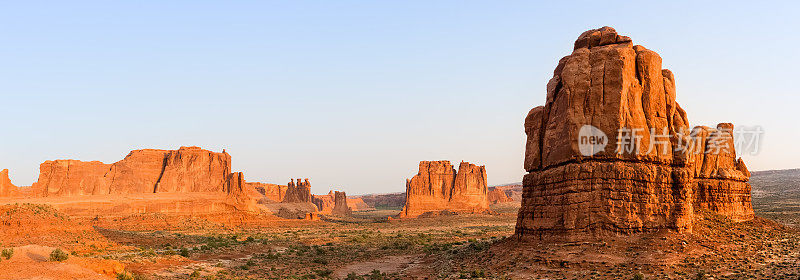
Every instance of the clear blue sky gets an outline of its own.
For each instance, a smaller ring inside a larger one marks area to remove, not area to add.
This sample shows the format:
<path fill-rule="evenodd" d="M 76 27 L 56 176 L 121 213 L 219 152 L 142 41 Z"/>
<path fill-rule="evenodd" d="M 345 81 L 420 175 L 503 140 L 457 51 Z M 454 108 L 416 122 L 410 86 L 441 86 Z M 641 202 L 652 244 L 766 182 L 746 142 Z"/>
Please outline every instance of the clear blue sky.
<path fill-rule="evenodd" d="M 0 3 L 0 139 L 0 168 L 9 168 L 15 185 L 28 185 L 37 180 L 39 163 L 49 159 L 98 160 L 109 163 L 122 159 L 131 149 L 150 148 L 172 149 L 191 144 L 220 152 L 224 147 L 233 157 L 233 169 L 243 171 L 248 181 L 284 183 L 291 177 L 310 177 L 314 193 L 325 193 L 332 186 L 352 194 L 403 191 L 405 180 L 415 174 L 419 160 L 464 160 L 487 166 L 490 185 L 521 181 L 524 144 L 523 119 L 530 108 L 544 102 L 545 86 L 559 58 L 570 53 L 575 39 L 582 31 L 607 25 L 658 53 L 677 78 L 678 100 L 687 111 L 692 125 L 732 122 L 738 125 L 762 125 L 766 131 L 761 154 L 745 158 L 751 170 L 800 168 L 797 125 L 800 97 L 798 84 L 800 7 L 793 3 L 722 2 L 718 4 L 668 1 L 641 3 L 594 1 L 566 5 L 554 2 L 452 1 L 6 1 Z"/>

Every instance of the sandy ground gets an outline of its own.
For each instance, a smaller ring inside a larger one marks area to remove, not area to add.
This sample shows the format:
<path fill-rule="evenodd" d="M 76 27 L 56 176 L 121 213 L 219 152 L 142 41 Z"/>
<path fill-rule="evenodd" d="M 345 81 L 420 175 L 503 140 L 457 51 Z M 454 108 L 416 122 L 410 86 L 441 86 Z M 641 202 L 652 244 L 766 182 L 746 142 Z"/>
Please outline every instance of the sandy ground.
<path fill-rule="evenodd" d="M 49 261 L 49 254 L 57 248 L 35 245 L 28 245 L 14 248 L 14 253 L 11 259 L 0 261 L 0 279 L 113 279 L 115 275 L 123 270 L 123 265 L 115 261 L 91 258 L 84 258 L 73 256 L 63 262 L 59 262 Z"/>

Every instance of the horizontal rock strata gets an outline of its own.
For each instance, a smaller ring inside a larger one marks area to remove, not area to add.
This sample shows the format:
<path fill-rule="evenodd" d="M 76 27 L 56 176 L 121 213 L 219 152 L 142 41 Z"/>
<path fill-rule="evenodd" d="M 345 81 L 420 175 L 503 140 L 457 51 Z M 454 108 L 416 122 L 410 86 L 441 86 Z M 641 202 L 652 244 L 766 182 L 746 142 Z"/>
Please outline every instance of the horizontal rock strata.
<path fill-rule="evenodd" d="M 484 166 L 478 166 L 465 162 L 460 163 L 458 173 L 453 167 L 449 161 L 422 161 L 419 165 L 418 174 L 406 182 L 406 203 L 399 217 L 416 217 L 424 213 L 444 210 L 462 212 L 487 212 L 489 203 L 487 197 L 486 171 Z"/>
<path fill-rule="evenodd" d="M 749 173 L 741 160 L 735 157 L 731 124 L 719 124 L 717 128 L 699 127 L 689 130 L 687 115 L 676 101 L 675 78 L 669 70 L 661 68 L 661 58 L 657 53 L 632 43 L 630 38 L 618 34 L 613 28 L 604 27 L 582 33 L 575 43 L 573 53 L 560 60 L 548 84 L 545 105 L 533 108 L 525 118 L 526 148 L 524 163 L 525 170 L 523 198 L 516 229 L 517 237 L 577 236 L 583 234 L 624 234 L 662 230 L 691 231 L 694 216 L 697 211 L 711 211 L 739 221 L 752 219 L 753 213 L 750 201 Z M 587 136 L 605 136 L 604 141 L 596 142 Z M 728 147 L 711 153 L 720 143 Z"/>

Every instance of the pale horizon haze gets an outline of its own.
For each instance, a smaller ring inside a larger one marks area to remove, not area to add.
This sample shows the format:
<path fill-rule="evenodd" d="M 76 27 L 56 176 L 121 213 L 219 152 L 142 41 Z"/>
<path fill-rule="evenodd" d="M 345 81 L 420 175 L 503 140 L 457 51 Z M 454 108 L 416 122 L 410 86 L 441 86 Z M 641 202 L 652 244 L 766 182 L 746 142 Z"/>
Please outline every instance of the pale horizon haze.
<path fill-rule="evenodd" d="M 114 163 L 136 148 L 175 149 L 185 145 L 231 154 L 233 171 L 242 171 L 246 180 L 285 184 L 291 178 L 310 178 L 313 194 L 335 189 L 352 194 L 402 192 L 422 160 L 450 160 L 456 167 L 461 160 L 486 166 L 490 186 L 521 181 L 525 136 L 522 121 L 532 107 L 544 104 L 545 86 L 560 58 L 571 53 L 574 40 L 585 30 L 609 26 L 662 56 L 664 66 L 676 75 L 678 103 L 685 109 L 691 126 L 730 122 L 738 126 L 761 126 L 764 130 L 760 153 L 743 157 L 750 170 L 800 168 L 800 148 L 795 144 L 800 137 L 796 125 L 800 96 L 797 86 L 800 58 L 797 53 L 800 4 L 789 2 L 741 2 L 697 3 L 690 1 L 643 3 L 585 1 L 571 4 L 527 1 L 43 1 L 0 2 L 0 101 L 1 136 L 0 169 L 9 169 L 12 183 L 27 187 L 37 180 L 39 164 L 46 160 L 69 159 Z"/>

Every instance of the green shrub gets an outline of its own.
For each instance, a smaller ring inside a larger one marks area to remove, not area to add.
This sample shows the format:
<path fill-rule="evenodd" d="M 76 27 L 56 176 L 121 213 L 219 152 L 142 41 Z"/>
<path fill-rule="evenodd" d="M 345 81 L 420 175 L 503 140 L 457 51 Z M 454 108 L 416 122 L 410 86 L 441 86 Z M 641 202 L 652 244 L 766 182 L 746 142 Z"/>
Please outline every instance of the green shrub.
<path fill-rule="evenodd" d="M 12 248 L 7 248 L 2 250 L 2 253 L 0 253 L 0 257 L 1 256 L 7 260 L 11 258 L 12 257 L 14 253 L 14 249 Z"/>
<path fill-rule="evenodd" d="M 62 262 L 68 259 L 69 255 L 60 249 L 55 249 L 50 253 L 49 260 L 52 261 L 58 262 Z"/>
<path fill-rule="evenodd" d="M 190 257 L 190 253 L 188 249 L 186 248 L 181 248 L 180 253 L 180 255 L 186 258 Z"/>

